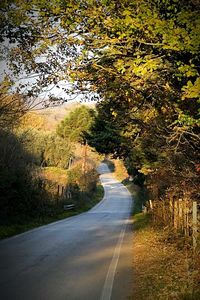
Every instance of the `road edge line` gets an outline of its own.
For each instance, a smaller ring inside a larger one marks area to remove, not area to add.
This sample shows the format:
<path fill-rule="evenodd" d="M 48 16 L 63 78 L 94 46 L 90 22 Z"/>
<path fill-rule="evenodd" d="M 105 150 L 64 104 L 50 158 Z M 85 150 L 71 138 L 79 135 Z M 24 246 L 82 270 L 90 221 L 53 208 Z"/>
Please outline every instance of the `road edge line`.
<path fill-rule="evenodd" d="M 124 226 L 125 227 L 121 230 L 119 238 L 116 246 L 114 252 L 109 268 L 107 274 L 104 284 L 100 300 L 110 300 L 111 298 L 114 280 L 115 274 L 119 259 L 121 248 L 123 241 L 126 229 L 128 222 L 128 220 L 126 220 Z"/>

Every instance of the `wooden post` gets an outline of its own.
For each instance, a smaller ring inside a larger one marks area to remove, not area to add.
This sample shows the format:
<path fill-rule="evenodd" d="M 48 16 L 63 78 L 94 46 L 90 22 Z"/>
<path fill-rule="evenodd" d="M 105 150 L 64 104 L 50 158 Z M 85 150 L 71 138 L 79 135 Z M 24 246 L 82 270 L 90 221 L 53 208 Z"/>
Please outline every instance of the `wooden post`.
<path fill-rule="evenodd" d="M 188 206 L 188 202 L 186 197 L 184 201 L 183 204 L 184 202 L 183 212 L 184 216 L 183 214 L 184 220 L 184 232 L 185 236 L 188 236 L 189 234 L 189 228 L 188 215 L 189 211 Z"/>
<path fill-rule="evenodd" d="M 82 167 L 84 182 L 84 187 L 86 190 L 86 176 L 87 160 L 87 141 L 84 142 L 83 155 L 83 162 Z"/>
<path fill-rule="evenodd" d="M 183 199 L 183 207 L 182 205 L 183 213 L 183 230 L 185 237 L 187 235 L 186 228 L 186 199 Z"/>
<path fill-rule="evenodd" d="M 71 198 L 69 196 L 69 186 L 67 186 L 66 189 L 66 195 L 67 199 Z"/>
<path fill-rule="evenodd" d="M 177 206 L 178 201 L 176 199 L 174 202 L 174 228 L 177 229 L 178 227 L 177 223 L 177 219 L 178 205 Z"/>
<path fill-rule="evenodd" d="M 169 224 L 173 226 L 174 224 L 174 202 L 172 198 L 170 198 L 169 202 L 170 216 L 170 220 L 171 224 Z"/>
<path fill-rule="evenodd" d="M 183 212 L 182 203 L 182 199 L 179 199 L 179 227 L 182 231 L 183 227 Z"/>
<path fill-rule="evenodd" d="M 153 210 L 153 205 L 152 200 L 149 200 L 150 210 Z"/>
<path fill-rule="evenodd" d="M 162 213 L 163 223 L 165 224 L 166 219 L 165 216 L 165 211 L 166 207 L 165 204 L 165 200 L 162 200 Z"/>
<path fill-rule="evenodd" d="M 71 156 L 69 159 L 68 165 L 68 169 L 70 169 L 73 163 L 73 158 Z"/>
<path fill-rule="evenodd" d="M 186 199 L 186 235 L 189 236 L 189 216 L 190 208 L 188 199 Z"/>
<path fill-rule="evenodd" d="M 58 184 L 57 189 L 57 199 L 56 200 L 58 206 L 59 199 L 60 187 Z"/>
<path fill-rule="evenodd" d="M 57 189 L 57 195 L 59 198 L 59 193 L 60 189 L 58 184 Z"/>
<path fill-rule="evenodd" d="M 64 197 L 64 186 L 62 186 L 61 196 Z"/>
<path fill-rule="evenodd" d="M 198 232 L 197 223 L 197 202 L 195 201 L 193 201 L 192 214 L 192 229 L 193 245 L 193 250 L 195 251 L 197 244 L 197 236 Z"/>

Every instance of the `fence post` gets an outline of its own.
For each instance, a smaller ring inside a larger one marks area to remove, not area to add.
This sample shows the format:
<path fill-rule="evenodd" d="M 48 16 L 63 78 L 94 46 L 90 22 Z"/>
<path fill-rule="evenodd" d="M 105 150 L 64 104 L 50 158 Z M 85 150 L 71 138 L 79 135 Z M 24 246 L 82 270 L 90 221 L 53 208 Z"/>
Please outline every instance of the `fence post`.
<path fill-rule="evenodd" d="M 165 224 L 166 219 L 165 216 L 165 212 L 166 206 L 165 205 L 165 201 L 166 200 L 162 199 L 162 215 L 163 223 Z"/>
<path fill-rule="evenodd" d="M 152 211 L 153 209 L 153 205 L 152 200 L 149 200 L 150 208 Z"/>
<path fill-rule="evenodd" d="M 187 235 L 186 222 L 186 199 L 183 198 L 183 207 L 182 205 L 183 213 L 183 230 L 185 237 Z"/>
<path fill-rule="evenodd" d="M 170 226 L 173 226 L 174 224 L 174 199 L 172 198 L 171 197 L 169 201 L 170 213 L 170 224 L 171 222 Z"/>
<path fill-rule="evenodd" d="M 197 244 L 197 236 L 198 232 L 197 223 L 197 202 L 195 201 L 193 201 L 192 214 L 192 229 L 193 245 L 193 250 L 195 251 Z"/>
<path fill-rule="evenodd" d="M 185 236 L 188 236 L 189 234 L 189 224 L 188 217 L 189 209 L 188 204 L 189 206 L 187 198 L 185 198 L 184 203 L 184 212 L 183 210 L 184 216 L 184 232 Z"/>
<path fill-rule="evenodd" d="M 64 197 L 64 186 L 62 186 L 61 196 Z"/>
<path fill-rule="evenodd" d="M 60 189 L 58 184 L 57 189 L 57 195 L 59 198 L 59 191 Z"/>
<path fill-rule="evenodd" d="M 174 227 L 177 231 L 178 226 L 177 222 L 178 208 L 178 200 L 175 200 L 174 203 Z"/>
<path fill-rule="evenodd" d="M 189 235 L 189 213 L 190 211 L 189 202 L 187 198 L 186 203 L 186 233 L 188 237 Z"/>
<path fill-rule="evenodd" d="M 183 228 L 183 203 L 182 199 L 179 199 L 179 226 L 182 232 Z"/>

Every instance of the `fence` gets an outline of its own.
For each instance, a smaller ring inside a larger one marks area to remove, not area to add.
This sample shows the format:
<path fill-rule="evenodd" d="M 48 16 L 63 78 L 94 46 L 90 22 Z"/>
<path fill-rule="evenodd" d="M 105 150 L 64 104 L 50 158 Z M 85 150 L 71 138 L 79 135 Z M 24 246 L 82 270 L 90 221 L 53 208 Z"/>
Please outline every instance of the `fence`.
<path fill-rule="evenodd" d="M 54 182 L 48 180 L 44 180 L 44 179 L 39 181 L 39 187 L 42 188 L 47 191 L 50 196 L 51 194 L 51 198 L 53 199 L 57 199 L 57 201 L 65 199 L 70 199 L 72 198 L 72 194 L 71 190 L 69 186 L 60 185 Z"/>
<path fill-rule="evenodd" d="M 193 248 L 195 250 L 197 246 L 198 240 L 200 220 L 200 203 L 196 201 L 192 201 L 186 198 L 182 199 L 176 199 L 172 198 L 167 200 L 157 200 L 153 201 L 149 200 L 148 202 L 147 209 L 152 213 L 153 222 L 158 223 L 162 223 L 162 225 L 168 226 L 175 229 L 175 231 L 181 233 L 186 237 L 191 237 Z"/>

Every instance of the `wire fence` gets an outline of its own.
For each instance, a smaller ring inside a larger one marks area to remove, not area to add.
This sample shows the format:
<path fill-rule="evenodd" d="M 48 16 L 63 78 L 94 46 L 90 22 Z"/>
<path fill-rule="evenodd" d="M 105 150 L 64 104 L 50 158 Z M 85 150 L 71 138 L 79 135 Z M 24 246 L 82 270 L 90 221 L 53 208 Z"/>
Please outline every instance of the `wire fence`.
<path fill-rule="evenodd" d="M 147 209 L 152 215 L 153 222 L 157 224 L 161 224 L 168 227 L 173 228 L 177 232 L 181 233 L 184 237 L 190 237 L 194 252 L 199 242 L 200 222 L 200 202 L 196 201 L 192 201 L 188 198 L 178 199 L 170 198 L 172 199 L 158 200 L 149 200 L 147 204 Z"/>

